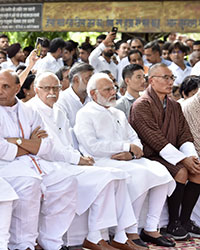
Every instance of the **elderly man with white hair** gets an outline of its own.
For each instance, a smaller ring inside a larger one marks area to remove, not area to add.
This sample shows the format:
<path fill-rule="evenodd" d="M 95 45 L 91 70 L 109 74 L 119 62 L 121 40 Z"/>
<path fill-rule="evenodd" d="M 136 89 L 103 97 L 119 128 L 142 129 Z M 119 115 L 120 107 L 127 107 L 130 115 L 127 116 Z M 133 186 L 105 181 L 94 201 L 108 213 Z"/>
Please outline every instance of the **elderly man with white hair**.
<path fill-rule="evenodd" d="M 97 164 L 101 166 L 111 166 L 125 171 L 131 175 L 131 179 L 128 184 L 132 204 L 137 220 L 139 217 L 143 203 L 148 192 L 149 206 L 145 226 L 141 233 L 142 239 L 162 246 L 174 246 L 175 244 L 159 234 L 157 229 L 161 212 L 167 196 L 171 194 L 175 186 L 173 179 L 163 165 L 155 161 L 151 161 L 142 157 L 143 156 L 142 145 L 136 133 L 129 124 L 123 112 L 115 108 L 116 99 L 115 97 L 116 91 L 112 81 L 105 73 L 95 73 L 90 79 L 88 83 L 87 90 L 88 94 L 93 100 L 84 106 L 77 114 L 74 130 L 78 140 L 80 151 L 84 154 L 94 157 Z M 138 239 L 137 228 L 135 226 L 135 238 Z"/>
<path fill-rule="evenodd" d="M 35 111 L 25 106 L 16 96 L 20 88 L 20 84 L 18 76 L 14 72 L 6 71 L 0 71 L 0 122 L 1 126 L 0 147 L 0 176 L 6 180 L 16 192 L 19 198 L 16 204 L 13 208 L 10 230 L 11 235 L 8 246 L 10 250 L 35 250 L 36 238 L 41 246 L 46 250 L 60 250 L 63 243 L 62 236 L 68 228 L 75 214 L 77 196 L 77 182 L 74 176 L 75 174 L 60 166 L 52 162 L 45 160 L 50 153 L 58 156 L 59 152 L 52 152 L 52 142 L 50 138 L 41 138 L 41 135 L 46 136 L 43 130 L 44 126 L 40 117 Z"/>
<path fill-rule="evenodd" d="M 70 168 L 70 172 L 74 169 L 81 169 L 83 172 L 77 176 L 78 184 L 78 199 L 76 213 L 81 215 L 88 210 L 89 211 L 88 222 L 88 234 L 83 244 L 83 247 L 94 250 L 99 249 L 125 249 L 129 250 L 134 249 L 142 250 L 144 248 L 131 241 L 132 233 L 134 231 L 136 220 L 133 211 L 127 187 L 126 180 L 129 176 L 126 172 L 112 168 L 101 168 L 97 166 L 93 167 L 94 161 L 92 157 L 83 156 L 76 150 L 72 147 L 72 140 L 69 131 L 69 122 L 63 111 L 56 112 L 56 116 L 54 116 L 53 107 L 58 98 L 61 87 L 59 79 L 52 73 L 45 72 L 36 78 L 35 85 L 36 96 L 29 101 L 27 105 L 31 106 L 38 111 L 47 127 L 47 131 L 54 141 L 54 147 L 59 148 L 60 154 L 64 155 L 59 158 L 55 157 L 54 161 L 61 161 L 66 163 L 66 168 Z M 111 227 L 115 226 L 115 235 L 111 245 L 107 244 L 102 238 L 101 232 L 103 229 Z M 68 246 L 68 241 L 64 243 Z M 79 230 L 77 227 L 77 233 Z"/>
<path fill-rule="evenodd" d="M 18 197 L 16 193 L 12 187 L 2 178 L 0 176 L 0 213 L 1 217 L 0 230 L 0 250 L 7 250 L 8 248 L 8 242 L 10 234 L 9 233 L 10 226 L 14 201 L 18 199 Z"/>

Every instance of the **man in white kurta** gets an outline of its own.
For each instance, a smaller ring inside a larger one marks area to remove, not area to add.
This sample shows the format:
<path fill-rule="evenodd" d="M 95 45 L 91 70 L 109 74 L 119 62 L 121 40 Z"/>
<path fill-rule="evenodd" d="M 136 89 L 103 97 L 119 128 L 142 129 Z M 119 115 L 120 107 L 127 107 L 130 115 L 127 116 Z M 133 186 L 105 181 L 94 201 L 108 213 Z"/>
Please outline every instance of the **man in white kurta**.
<path fill-rule="evenodd" d="M 92 75 L 94 70 L 92 66 L 86 63 L 76 63 L 70 70 L 69 75 L 70 87 L 62 92 L 61 93 L 58 100 L 55 105 L 55 110 L 57 106 L 59 110 L 60 109 L 61 109 L 68 119 L 70 123 L 70 126 L 73 127 L 75 123 L 76 114 L 84 105 L 90 101 L 90 99 L 87 94 L 86 90 L 88 81 Z"/>
<path fill-rule="evenodd" d="M 37 67 L 37 73 L 38 73 L 47 72 L 45 71 L 56 73 L 59 69 L 63 67 L 64 65 L 62 58 L 62 55 L 64 51 L 65 43 L 63 39 L 59 38 L 55 38 L 50 42 L 50 46 L 49 51 L 45 57 L 40 60 L 39 59 L 39 64 Z"/>
<path fill-rule="evenodd" d="M 60 82 L 56 75 L 47 72 L 42 74 L 36 79 L 35 86 L 36 96 L 26 103 L 29 106 L 31 106 L 38 111 L 47 127 L 48 134 L 54 139 L 54 144 L 62 151 L 66 164 L 66 168 L 70 167 L 70 172 L 77 168 L 85 171 L 78 176 L 77 175 L 78 185 L 77 215 L 82 215 L 87 210 L 89 210 L 88 223 L 88 231 L 87 239 L 84 241 L 83 246 L 90 249 L 96 249 L 98 241 L 100 245 L 102 245 L 101 230 L 112 226 L 116 226 L 114 240 L 111 244 L 115 242 L 114 246 L 121 249 L 129 249 L 127 244 L 131 244 L 128 238 L 131 239 L 131 234 L 134 230 L 136 221 L 131 204 L 125 180 L 128 174 L 123 171 L 112 168 L 103 169 L 99 167 L 85 166 L 88 165 L 93 165 L 93 159 L 89 157 L 85 157 L 72 147 L 72 140 L 69 131 L 69 121 L 61 110 L 59 110 L 54 118 L 53 105 L 57 100 L 59 95 L 59 91 L 61 87 Z M 107 249 L 109 245 L 104 245 L 102 249 Z M 79 231 L 77 227 L 77 236 Z M 125 236 L 127 232 L 129 236 Z"/>
<path fill-rule="evenodd" d="M 52 145 L 50 138 L 37 138 L 41 133 L 38 127 L 43 128 L 43 124 L 38 114 L 34 111 L 27 107 L 15 97 L 20 88 L 18 76 L 15 73 L 7 71 L 0 71 L 0 123 L 1 131 L 0 136 L 0 176 L 4 178 L 12 187 L 19 197 L 16 205 L 13 209 L 10 231 L 11 235 L 8 246 L 10 250 L 18 249 L 21 250 L 28 249 L 34 250 L 35 243 L 37 238 L 40 245 L 46 250 L 59 250 L 63 243 L 62 236 L 69 226 L 75 214 L 77 189 L 77 181 L 70 172 L 58 165 L 41 159 L 41 157 L 45 158 L 51 152 Z M 56 156 L 60 152 L 55 152 Z"/>
<path fill-rule="evenodd" d="M 122 169 L 132 175 L 132 179 L 128 183 L 131 199 L 136 218 L 139 218 L 143 203 L 147 193 L 149 190 L 149 207 L 146 222 L 143 233 L 147 235 L 148 241 L 154 242 L 158 245 L 172 246 L 161 237 L 157 231 L 157 227 L 159 223 L 159 217 L 166 199 L 167 195 L 170 195 L 174 189 L 175 184 L 170 175 L 163 165 L 157 162 L 148 160 L 140 157 L 143 155 L 141 143 L 135 131 L 130 126 L 123 112 L 110 106 L 115 104 L 115 90 L 112 81 L 104 73 L 96 73 L 89 80 L 87 88 L 88 94 L 92 96 L 93 101 L 87 104 L 77 113 L 76 122 L 74 127 L 74 131 L 78 139 L 80 151 L 84 154 L 92 156 L 98 165 L 103 166 L 110 166 Z M 148 237 L 151 236 L 151 241 Z"/>
<path fill-rule="evenodd" d="M 18 197 L 16 193 L 12 187 L 2 178 L 0 178 L 0 222 L 1 220 L 0 227 L 0 250 L 6 250 L 8 249 L 8 245 L 9 235 L 9 231 L 11 220 L 14 201 L 18 199 Z"/>

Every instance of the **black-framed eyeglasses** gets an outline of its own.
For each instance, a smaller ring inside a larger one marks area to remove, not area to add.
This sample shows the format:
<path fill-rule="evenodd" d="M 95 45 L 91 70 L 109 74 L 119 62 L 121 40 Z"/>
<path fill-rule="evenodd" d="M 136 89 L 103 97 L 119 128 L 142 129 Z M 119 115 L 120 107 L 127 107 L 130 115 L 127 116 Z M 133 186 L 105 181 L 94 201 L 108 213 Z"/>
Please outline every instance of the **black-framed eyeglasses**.
<path fill-rule="evenodd" d="M 170 80 L 175 81 L 175 80 L 177 77 L 173 75 L 172 76 L 166 75 L 162 75 L 164 76 L 151 76 L 151 78 L 155 77 L 159 77 L 164 79 L 165 80 L 169 81 Z"/>

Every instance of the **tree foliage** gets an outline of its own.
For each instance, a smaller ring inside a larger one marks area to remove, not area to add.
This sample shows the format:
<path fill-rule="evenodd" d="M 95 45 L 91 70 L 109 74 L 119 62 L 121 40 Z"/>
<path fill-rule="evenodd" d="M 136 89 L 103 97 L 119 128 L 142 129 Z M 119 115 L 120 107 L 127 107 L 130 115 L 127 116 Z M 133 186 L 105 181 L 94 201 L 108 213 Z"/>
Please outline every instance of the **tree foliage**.
<path fill-rule="evenodd" d="M 59 37 L 64 38 L 62 39 L 67 40 L 69 39 L 68 32 L 6 32 L 7 36 L 8 35 L 10 42 L 10 44 L 18 42 L 20 43 L 22 47 L 25 47 L 30 45 L 34 47 L 37 37 L 45 37 L 51 40 L 54 38 Z"/>

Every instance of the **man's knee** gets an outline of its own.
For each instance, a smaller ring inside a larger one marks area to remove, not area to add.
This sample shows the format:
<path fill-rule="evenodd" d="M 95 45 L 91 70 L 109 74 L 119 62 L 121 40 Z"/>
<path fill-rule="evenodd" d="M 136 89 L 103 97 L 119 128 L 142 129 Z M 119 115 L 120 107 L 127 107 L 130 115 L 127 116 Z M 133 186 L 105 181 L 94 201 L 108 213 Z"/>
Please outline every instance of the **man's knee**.
<path fill-rule="evenodd" d="M 180 169 L 176 175 L 174 179 L 178 182 L 185 184 L 187 182 L 188 178 L 188 170 L 184 167 Z"/>
<path fill-rule="evenodd" d="M 200 174 L 189 174 L 188 178 L 190 181 L 195 183 L 200 184 Z"/>

